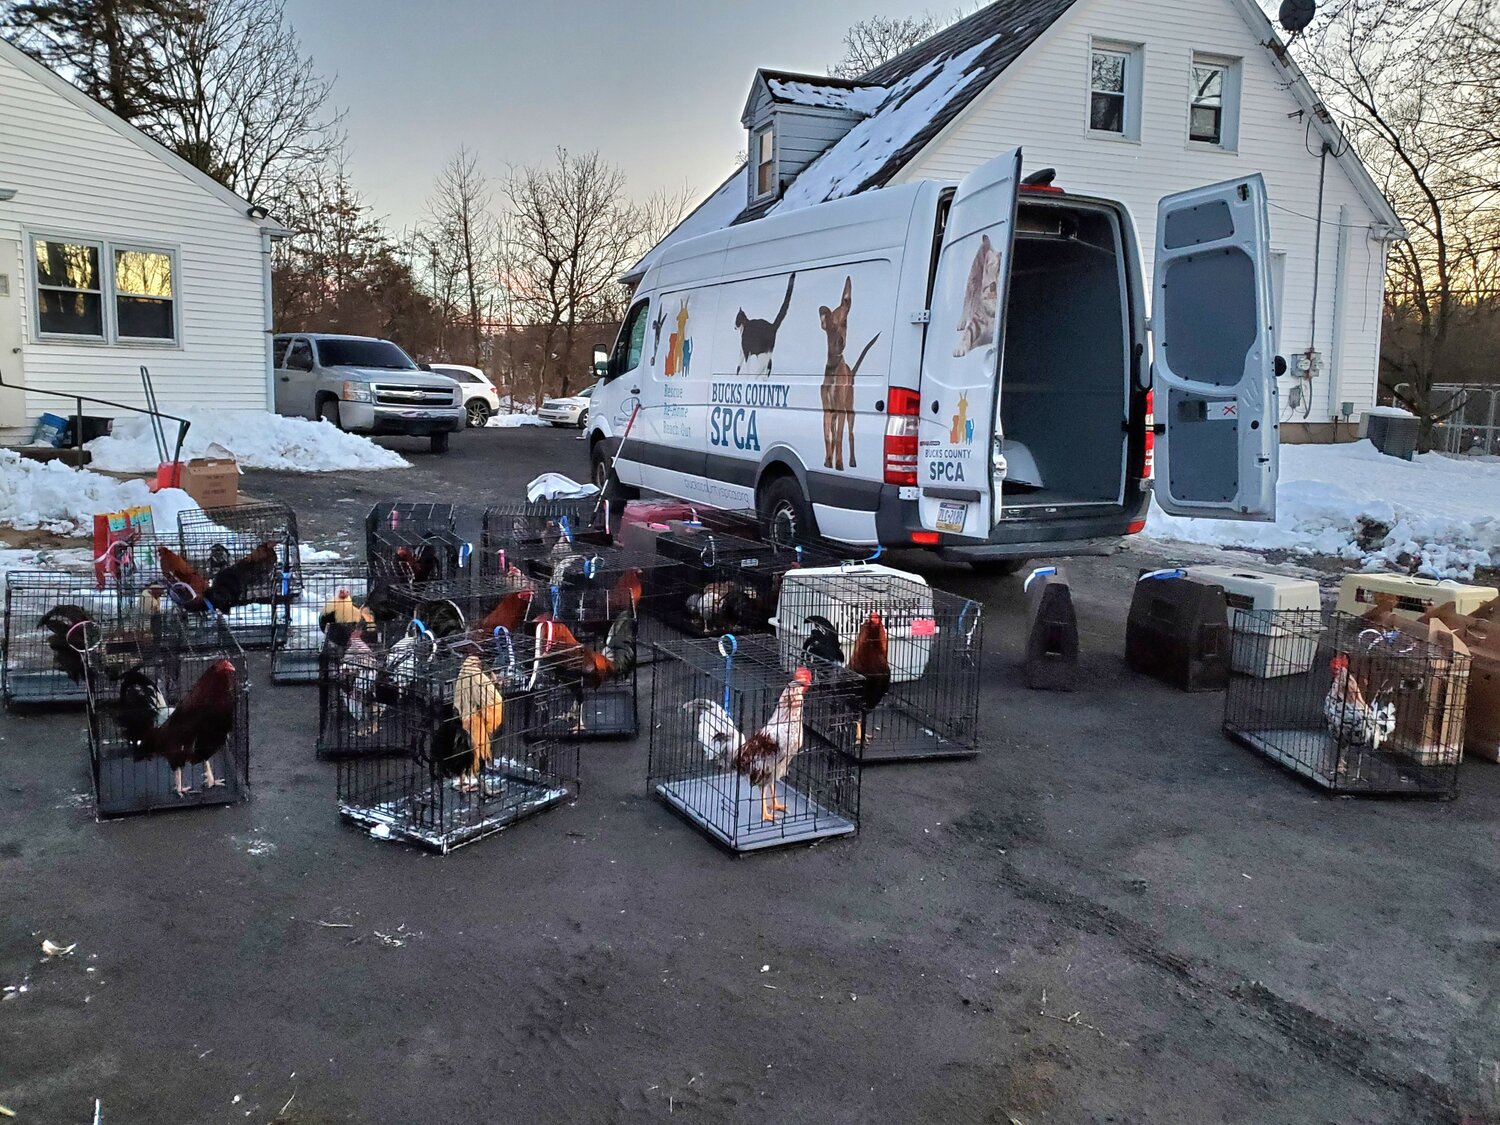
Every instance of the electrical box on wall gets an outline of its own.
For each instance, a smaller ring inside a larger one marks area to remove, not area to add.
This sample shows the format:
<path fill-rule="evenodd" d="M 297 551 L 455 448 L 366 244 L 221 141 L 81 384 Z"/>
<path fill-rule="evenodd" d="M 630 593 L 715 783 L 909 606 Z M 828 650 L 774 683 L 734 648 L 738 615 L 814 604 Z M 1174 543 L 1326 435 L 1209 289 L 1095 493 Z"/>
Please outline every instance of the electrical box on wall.
<path fill-rule="evenodd" d="M 1311 349 L 1294 357 L 1293 368 L 1296 374 L 1305 378 L 1313 378 L 1318 376 L 1322 373 L 1323 357 L 1320 352 Z"/>

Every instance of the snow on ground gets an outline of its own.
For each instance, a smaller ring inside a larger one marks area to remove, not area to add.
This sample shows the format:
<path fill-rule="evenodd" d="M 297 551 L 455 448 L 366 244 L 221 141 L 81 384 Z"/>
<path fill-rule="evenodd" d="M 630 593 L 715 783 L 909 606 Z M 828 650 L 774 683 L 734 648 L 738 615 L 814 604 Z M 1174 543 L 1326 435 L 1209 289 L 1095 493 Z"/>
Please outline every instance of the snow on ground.
<path fill-rule="evenodd" d="M 150 504 L 156 529 L 175 531 L 179 512 L 199 506 L 184 490 L 168 489 L 152 494 L 143 480 L 122 481 L 90 471 L 70 468 L 59 461 L 43 463 L 23 459 L 11 450 L 0 450 L 0 524 L 24 531 L 39 529 L 67 536 L 91 537 L 94 515 Z"/>
<path fill-rule="evenodd" d="M 1383 455 L 1368 442 L 1337 445 L 1282 445 L 1275 524 L 1178 518 L 1165 514 L 1153 501 L 1145 534 L 1151 537 L 1205 545 L 1332 556 L 1360 562 L 1368 569 L 1396 569 L 1433 577 L 1470 579 L 1477 566 L 1500 566 L 1500 463 L 1434 454 L 1418 455 L 1411 463 Z"/>
<path fill-rule="evenodd" d="M 11 571 L 36 570 L 51 570 L 63 567 L 79 571 L 92 565 L 92 550 L 82 548 L 33 550 L 29 549 L 11 549 L 0 549 L 0 580 Z"/>
<path fill-rule="evenodd" d="M 181 459 L 209 456 L 233 456 L 241 467 L 309 472 L 384 470 L 410 467 L 407 460 L 364 437 L 342 432 L 330 424 L 257 411 L 183 411 L 191 424 Z M 160 460 L 147 418 L 117 419 L 112 435 L 86 444 L 96 468 L 118 472 L 153 472 Z M 169 453 L 175 445 L 174 423 L 166 422 Z"/>
<path fill-rule="evenodd" d="M 549 426 L 550 423 L 541 419 L 533 414 L 515 413 L 513 414 L 499 414 L 492 416 L 486 424 L 486 428 L 515 428 L 531 426 Z"/>

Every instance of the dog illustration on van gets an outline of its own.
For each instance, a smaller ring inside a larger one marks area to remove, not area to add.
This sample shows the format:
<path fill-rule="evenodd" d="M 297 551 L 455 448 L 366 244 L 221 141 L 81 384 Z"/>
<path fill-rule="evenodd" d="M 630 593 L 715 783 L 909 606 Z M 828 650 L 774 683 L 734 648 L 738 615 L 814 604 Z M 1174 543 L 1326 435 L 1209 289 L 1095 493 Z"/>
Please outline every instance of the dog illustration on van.
<path fill-rule="evenodd" d="M 949 439 L 949 444 L 954 446 L 972 444 L 975 428 L 973 419 L 968 418 L 968 396 L 966 392 L 960 395 L 958 413 L 953 416 Z"/>
<path fill-rule="evenodd" d="M 997 316 L 998 284 L 1001 256 L 988 235 L 981 236 L 981 242 L 970 268 L 962 306 L 962 316 L 958 325 L 959 343 L 953 354 L 961 358 L 977 348 L 994 342 Z"/>
<path fill-rule="evenodd" d="M 820 323 L 827 338 L 827 359 L 821 394 L 825 466 L 844 471 L 843 443 L 847 433 L 848 464 L 851 469 L 857 467 L 854 439 L 854 385 L 860 366 L 879 337 L 879 331 L 866 345 L 851 369 L 845 358 L 849 314 L 852 302 L 852 277 L 845 277 L 840 305 L 835 308 L 819 306 Z"/>
<path fill-rule="evenodd" d="M 689 306 L 687 298 L 680 302 L 676 317 L 677 331 L 671 334 L 669 340 L 669 349 L 666 357 L 664 373 L 665 377 L 685 376 L 689 374 L 692 344 L 686 333 L 689 321 Z"/>
<path fill-rule="evenodd" d="M 740 335 L 741 359 L 735 374 L 763 374 L 769 376 L 772 372 L 772 360 L 778 332 L 789 310 L 796 276 L 795 270 L 788 278 L 785 295 L 780 308 L 773 321 L 748 318 L 743 308 L 739 308 L 735 321 L 735 326 Z"/>

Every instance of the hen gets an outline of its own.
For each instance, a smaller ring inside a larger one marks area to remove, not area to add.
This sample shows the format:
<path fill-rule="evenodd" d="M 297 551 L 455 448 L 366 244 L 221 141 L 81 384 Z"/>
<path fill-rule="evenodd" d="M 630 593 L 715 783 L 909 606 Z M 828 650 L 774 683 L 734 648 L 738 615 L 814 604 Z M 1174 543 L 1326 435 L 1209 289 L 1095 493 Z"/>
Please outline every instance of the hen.
<path fill-rule="evenodd" d="M 235 715 L 236 670 L 229 660 L 221 659 L 208 668 L 181 702 L 162 723 L 144 731 L 133 752 L 136 762 L 160 757 L 173 768 L 174 790 L 179 797 L 193 791 L 183 784 L 182 770 L 190 764 L 203 764 L 205 788 L 223 786 L 226 782 L 213 774 L 211 759 L 224 748 L 234 727 Z M 160 692 L 151 703 L 160 715 Z M 144 702 L 150 698 L 141 684 L 140 699 Z"/>
<path fill-rule="evenodd" d="M 692 700 L 682 706 L 695 717 L 700 745 L 709 760 L 719 761 L 746 778 L 758 792 L 762 822 L 774 823 L 776 813 L 788 811 L 786 805 L 776 798 L 776 786 L 786 777 L 792 762 L 804 747 L 803 718 L 804 695 L 812 680 L 811 671 L 800 666 L 780 695 L 771 717 L 761 729 L 747 738 L 742 735 L 720 703 L 704 699 Z"/>
<path fill-rule="evenodd" d="M 536 594 L 533 589 L 521 589 L 508 594 L 495 605 L 479 624 L 475 633 L 480 636 L 491 636 L 496 628 L 500 628 L 512 633 L 519 631 L 526 622 Z"/>
<path fill-rule="evenodd" d="M 865 726 L 871 713 L 877 709 L 889 691 L 891 678 L 888 656 L 888 633 L 879 614 L 872 611 L 858 632 L 846 665 L 849 669 L 863 677 L 856 693 L 856 701 L 860 712 L 855 731 L 856 744 L 864 745 Z"/>
<path fill-rule="evenodd" d="M 75 683 L 81 682 L 85 672 L 83 650 L 87 647 L 88 639 L 86 635 L 93 620 L 89 613 L 81 607 L 73 604 L 60 604 L 49 610 L 38 622 L 38 628 L 48 633 L 47 644 L 57 668 Z"/>
<path fill-rule="evenodd" d="M 1332 683 L 1323 704 L 1324 716 L 1331 734 L 1339 745 L 1376 750 L 1394 732 L 1396 723 L 1395 704 L 1391 702 L 1367 702 L 1358 681 L 1349 668 L 1348 656 L 1340 653 L 1331 660 Z"/>

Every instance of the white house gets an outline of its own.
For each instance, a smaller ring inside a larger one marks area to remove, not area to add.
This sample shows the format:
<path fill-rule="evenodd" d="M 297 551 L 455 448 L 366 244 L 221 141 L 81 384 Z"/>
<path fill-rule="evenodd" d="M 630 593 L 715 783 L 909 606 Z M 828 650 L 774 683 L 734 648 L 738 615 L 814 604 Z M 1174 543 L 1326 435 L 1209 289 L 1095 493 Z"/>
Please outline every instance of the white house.
<path fill-rule="evenodd" d="M 132 405 L 145 405 L 139 367 L 149 367 L 162 410 L 193 406 L 232 409 L 270 408 L 270 240 L 284 233 L 275 222 L 8 43 L 0 40 L 0 372 L 7 387 L 26 387 L 26 391 L 0 391 L 0 437 L 25 440 L 39 413 L 71 414 L 73 403 L 38 390 L 81 394 Z M 117 412 L 85 403 L 84 413 L 110 416 Z"/>
<path fill-rule="evenodd" d="M 1390 242 L 1405 237 L 1399 220 L 1294 64 L 1255 0 L 998 0 L 854 82 L 761 69 L 755 76 L 743 116 L 750 159 L 626 276 L 636 280 L 663 245 L 777 211 L 920 179 L 957 180 L 1003 149 L 1022 145 L 1027 173 L 1052 166 L 1063 189 L 1120 200 L 1130 208 L 1151 271 L 1158 198 L 1177 191 L 1255 171 L 1263 174 L 1270 192 L 1279 346 L 1292 366 L 1281 388 L 1285 441 L 1352 437 L 1354 427 L 1335 423 L 1375 403 L 1386 253 Z"/>

